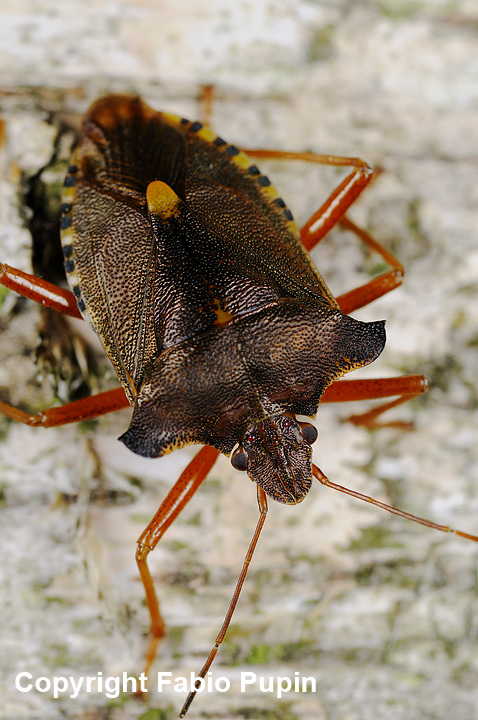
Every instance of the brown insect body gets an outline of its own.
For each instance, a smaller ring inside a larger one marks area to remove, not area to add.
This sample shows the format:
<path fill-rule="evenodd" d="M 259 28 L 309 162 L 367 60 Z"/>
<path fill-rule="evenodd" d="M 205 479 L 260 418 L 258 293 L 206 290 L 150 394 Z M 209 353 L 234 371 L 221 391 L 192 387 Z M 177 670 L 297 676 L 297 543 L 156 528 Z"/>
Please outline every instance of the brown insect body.
<path fill-rule="evenodd" d="M 153 458 L 189 443 L 205 443 L 229 455 L 236 444 L 244 455 L 234 466 L 245 470 L 272 498 L 289 504 L 302 500 L 312 483 L 311 441 L 295 419 L 295 414 L 314 416 L 325 388 L 345 373 L 374 361 L 385 344 L 384 322 L 363 323 L 344 315 L 305 251 L 292 215 L 269 181 L 245 155 L 201 125 L 152 110 L 138 98 L 115 96 L 96 102 L 85 118 L 81 139 L 65 183 L 62 227 L 66 271 L 79 307 L 98 334 L 134 409 L 131 425 L 120 439 L 135 453 Z"/>

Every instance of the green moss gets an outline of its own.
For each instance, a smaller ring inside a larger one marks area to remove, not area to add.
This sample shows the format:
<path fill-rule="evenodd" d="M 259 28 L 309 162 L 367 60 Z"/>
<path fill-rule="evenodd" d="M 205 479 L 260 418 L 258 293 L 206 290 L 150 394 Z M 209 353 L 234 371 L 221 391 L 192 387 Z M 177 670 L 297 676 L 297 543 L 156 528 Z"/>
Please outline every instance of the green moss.
<path fill-rule="evenodd" d="M 291 710 L 290 704 L 282 702 L 278 703 L 274 708 L 260 709 L 256 707 L 243 707 L 238 709 L 238 715 L 248 720 L 298 720 L 298 716 Z"/>
<path fill-rule="evenodd" d="M 66 645 L 60 644 L 53 644 L 48 647 L 47 652 L 44 657 L 45 665 L 55 667 L 69 666 L 71 663 L 71 659 L 68 652 Z"/>
<path fill-rule="evenodd" d="M 166 542 L 161 546 L 169 548 L 167 549 L 174 553 L 177 553 L 183 550 L 188 550 L 190 546 L 188 544 L 178 540 L 171 540 Z"/>
<path fill-rule="evenodd" d="M 201 517 L 201 513 L 198 512 L 190 518 L 187 522 L 188 526 L 189 525 L 200 527 L 202 521 Z"/>
<path fill-rule="evenodd" d="M 333 53 L 333 40 L 335 32 L 335 26 L 331 25 L 326 25 L 326 26 L 318 28 L 312 35 L 308 50 L 308 56 L 310 61 L 313 62 L 325 60 L 331 57 Z"/>
<path fill-rule="evenodd" d="M 135 476 L 130 476 L 127 478 L 129 483 L 134 487 L 139 487 L 137 488 L 143 489 L 144 483 L 142 479 Z"/>
<path fill-rule="evenodd" d="M 421 372 L 429 378 L 431 386 L 435 392 L 438 389 L 446 393 L 449 391 L 451 381 L 458 376 L 462 376 L 463 368 L 461 364 L 455 356 L 451 354 L 447 355 L 423 362 L 419 365 Z M 426 394 L 420 401 L 427 401 Z"/>
<path fill-rule="evenodd" d="M 478 332 L 470 337 L 466 344 L 467 347 L 472 348 L 477 348 L 478 346 Z M 476 287 L 475 290 L 476 292 Z"/>
<path fill-rule="evenodd" d="M 128 517 L 130 517 L 130 521 L 134 523 L 142 526 L 145 527 L 151 522 L 151 515 L 147 516 L 148 515 L 142 514 L 133 513 Z"/>
<path fill-rule="evenodd" d="M 453 679 L 463 687 L 474 690 L 476 685 L 476 678 L 475 671 L 473 667 L 470 663 L 466 662 L 461 664 L 454 670 L 452 675 Z"/>
<path fill-rule="evenodd" d="M 416 196 L 409 202 L 407 210 L 407 225 L 413 244 L 413 253 L 408 255 L 408 262 L 418 259 L 427 253 L 431 247 L 431 242 L 422 225 L 421 217 L 422 199 Z"/>
<path fill-rule="evenodd" d="M 175 625 L 177 626 L 168 626 L 168 635 L 169 641 L 173 648 L 180 646 L 183 640 L 185 634 L 185 630 L 186 630 L 185 626 Z"/>
<path fill-rule="evenodd" d="M 312 655 L 315 657 L 319 653 L 314 649 L 316 644 L 311 640 L 303 640 L 295 642 L 283 644 L 277 647 L 277 659 L 284 662 L 296 662 L 304 658 L 310 657 Z"/>
<path fill-rule="evenodd" d="M 15 421 L 9 419 L 5 417 L 0 417 L 0 442 L 5 441 L 8 436 L 9 432 L 10 424 Z"/>
<path fill-rule="evenodd" d="M 390 270 L 390 266 L 383 261 L 378 261 L 373 263 L 367 268 L 367 272 L 370 277 L 374 277 L 384 273 Z"/>
<path fill-rule="evenodd" d="M 267 664 L 270 662 L 273 652 L 273 647 L 266 645 L 253 645 L 250 649 L 249 654 L 246 660 L 246 664 Z"/>
<path fill-rule="evenodd" d="M 0 310 L 2 308 L 6 298 L 10 291 L 9 289 L 3 286 L 0 286 Z"/>
<path fill-rule="evenodd" d="M 374 567 L 370 564 L 359 569 L 355 574 L 355 578 L 358 585 L 369 585 L 370 580 L 374 573 Z"/>
<path fill-rule="evenodd" d="M 374 548 L 378 548 L 391 547 L 391 533 L 389 529 L 379 526 L 371 526 L 373 527 L 362 528 L 360 532 L 360 537 L 351 541 L 347 549 L 353 551 L 357 551 Z"/>
<path fill-rule="evenodd" d="M 416 589 L 420 583 L 420 578 L 414 569 L 414 563 L 399 559 L 398 560 L 381 563 L 368 563 L 361 566 L 356 572 L 354 576 L 358 585 L 380 585 L 388 583 L 392 584 L 397 587 L 409 588 Z"/>
<path fill-rule="evenodd" d="M 165 708 L 150 708 L 145 712 L 138 716 L 138 720 L 169 720 L 172 718 L 177 716 L 175 709 L 170 704 Z"/>
<path fill-rule="evenodd" d="M 298 641 L 293 643 L 287 643 L 275 645 L 264 645 L 253 644 L 250 648 L 247 656 L 244 661 L 244 664 L 255 665 L 264 665 L 273 662 L 296 662 L 315 653 L 312 641 Z"/>
<path fill-rule="evenodd" d="M 382 14 L 392 20 L 397 21 L 409 18 L 421 12 L 423 7 L 423 3 L 416 0 L 378 0 L 378 7 Z"/>
<path fill-rule="evenodd" d="M 118 697 L 114 698 L 110 698 L 106 704 L 106 708 L 108 709 L 108 713 L 107 718 L 110 717 L 110 713 L 113 717 L 112 713 L 118 708 L 123 708 L 128 702 L 132 700 L 132 695 L 125 693 L 121 693 Z"/>

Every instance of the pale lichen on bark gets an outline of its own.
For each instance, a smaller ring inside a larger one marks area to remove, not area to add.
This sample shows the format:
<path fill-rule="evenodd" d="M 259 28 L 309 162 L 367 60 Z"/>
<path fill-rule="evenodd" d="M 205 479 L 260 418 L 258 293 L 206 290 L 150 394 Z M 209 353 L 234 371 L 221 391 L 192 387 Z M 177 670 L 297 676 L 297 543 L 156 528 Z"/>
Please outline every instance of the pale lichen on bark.
<path fill-rule="evenodd" d="M 196 97 L 200 82 L 217 84 L 212 126 L 225 138 L 241 146 L 263 146 L 360 156 L 385 170 L 351 214 L 392 248 L 407 268 L 403 287 L 356 315 L 363 319 L 387 319 L 388 343 L 384 356 L 367 371 L 372 376 L 424 371 L 432 381 L 431 395 L 400 409 L 400 416 L 416 420 L 416 432 L 404 434 L 392 429 L 372 434 L 340 423 L 346 408 L 319 410 L 316 461 L 331 479 L 443 523 L 476 533 L 478 465 L 476 378 L 478 257 L 476 230 L 476 93 L 472 59 L 476 46 L 474 4 L 455 2 L 452 13 L 432 2 L 349 6 L 308 2 L 273 4 L 193 2 L 180 13 L 174 2 L 97 4 L 90 9 L 54 1 L 48 8 L 21 3 L 0 13 L 3 31 L 0 100 L 8 137 L 3 158 L 1 259 L 28 269 L 29 238 L 20 194 L 22 173 L 29 177 L 50 157 L 57 113 L 78 114 L 98 95 L 110 91 L 140 91 L 151 105 L 194 118 L 202 113 Z M 476 545 L 388 517 L 317 486 L 303 504 L 295 508 L 272 506 L 243 596 L 214 672 L 232 678 L 231 692 L 198 697 L 189 713 L 234 717 L 319 718 L 474 718 L 478 704 Z M 133 457 L 115 441 L 128 422 L 126 413 L 89 427 L 42 431 L 1 422 L 0 479 L 6 502 L 2 510 L 2 667 L 6 717 L 135 717 L 161 706 L 172 718 L 181 701 L 174 693 L 148 697 L 146 705 L 127 697 L 115 707 L 102 695 L 48 702 L 46 695 L 16 693 L 11 682 L 15 673 L 26 669 L 35 675 L 137 672 L 141 667 L 147 618 L 134 561 L 135 541 L 193 451 L 181 451 L 155 463 Z M 155 667 L 181 676 L 199 668 L 218 630 L 257 515 L 254 488 L 222 459 L 207 485 L 165 537 L 151 562 L 170 633 Z M 24 304 L 12 319 L 2 318 L 1 385 L 26 406 L 39 393 L 32 363 L 37 310 Z M 313 253 L 321 270 L 336 294 L 357 284 L 377 263 L 345 235 Z M 337 176 L 308 168 L 266 166 L 297 218 L 304 220 L 319 204 Z M 281 701 L 257 691 L 241 695 L 236 681 L 244 668 L 265 675 L 315 675 L 318 693 L 290 695 Z M 77 26 L 72 34 L 70 10 L 77 7 Z"/>

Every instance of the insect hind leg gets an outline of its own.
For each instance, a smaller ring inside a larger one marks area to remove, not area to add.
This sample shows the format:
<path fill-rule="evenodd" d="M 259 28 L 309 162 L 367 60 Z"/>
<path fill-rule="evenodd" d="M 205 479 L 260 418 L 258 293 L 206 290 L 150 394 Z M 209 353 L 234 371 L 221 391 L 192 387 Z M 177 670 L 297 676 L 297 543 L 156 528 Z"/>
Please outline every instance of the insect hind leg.
<path fill-rule="evenodd" d="M 245 149 L 246 154 L 259 159 L 276 160 L 295 160 L 339 167 L 353 167 L 352 172 L 339 184 L 322 205 L 306 222 L 301 229 L 301 239 L 306 249 L 311 250 L 319 243 L 336 224 L 353 233 L 369 248 L 377 253 L 393 268 L 367 283 L 336 298 L 345 315 L 368 304 L 401 285 L 404 272 L 403 266 L 396 257 L 366 231 L 358 226 L 346 216 L 346 212 L 364 190 L 381 173 L 379 168 L 371 169 L 361 158 L 321 155 L 310 152 L 290 152 L 275 150 Z"/>
<path fill-rule="evenodd" d="M 404 274 L 404 268 L 401 262 L 369 233 L 357 225 L 346 216 L 343 216 L 339 223 L 344 229 L 353 233 L 370 249 L 379 254 L 392 269 L 379 275 L 363 285 L 337 297 L 338 302 L 343 312 L 347 314 L 367 305 L 391 291 L 401 284 Z"/>
<path fill-rule="evenodd" d="M 413 423 L 399 420 L 386 422 L 376 420 L 385 412 L 418 396 L 427 392 L 429 388 L 429 381 L 424 375 L 411 375 L 393 378 L 342 380 L 333 383 L 327 388 L 320 403 L 331 403 L 375 399 L 398 396 L 393 400 L 381 404 L 363 413 L 349 416 L 343 421 L 373 429 L 388 427 L 397 427 L 403 429 L 413 429 Z"/>
<path fill-rule="evenodd" d="M 268 160 L 293 160 L 338 167 L 353 167 L 352 171 L 344 179 L 332 192 L 318 210 L 314 212 L 301 229 L 301 240 L 307 251 L 313 249 L 341 219 L 347 210 L 376 176 L 379 171 L 371 169 L 363 159 L 355 157 L 346 157 L 331 155 L 323 155 L 312 152 L 291 152 L 276 150 L 252 149 L 245 149 L 244 152 L 251 157 Z"/>
<path fill-rule="evenodd" d="M 182 473 L 177 481 L 162 503 L 157 512 L 138 540 L 136 560 L 145 592 L 147 605 L 150 617 L 150 640 L 146 658 L 145 676 L 147 676 L 157 653 L 158 646 L 165 633 L 165 624 L 160 610 L 157 596 L 147 560 L 149 555 L 155 548 L 163 535 L 184 508 L 206 478 L 217 459 L 220 451 L 205 445 L 195 456 Z"/>
<path fill-rule="evenodd" d="M 34 414 L 26 412 L 0 400 L 0 413 L 15 421 L 34 427 L 55 427 L 98 417 L 128 407 L 129 402 L 122 388 L 115 388 L 79 400 L 75 400 L 58 407 L 49 408 Z"/>

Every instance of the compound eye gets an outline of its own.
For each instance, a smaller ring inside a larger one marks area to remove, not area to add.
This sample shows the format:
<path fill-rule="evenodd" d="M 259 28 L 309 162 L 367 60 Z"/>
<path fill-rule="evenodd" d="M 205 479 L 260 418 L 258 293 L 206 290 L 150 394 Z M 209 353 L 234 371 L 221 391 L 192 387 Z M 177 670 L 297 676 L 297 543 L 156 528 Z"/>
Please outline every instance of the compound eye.
<path fill-rule="evenodd" d="M 317 440 L 318 435 L 318 431 L 315 426 L 309 423 L 300 423 L 300 431 L 303 437 L 310 446 Z"/>
<path fill-rule="evenodd" d="M 240 445 L 233 453 L 231 457 L 231 463 L 233 467 L 237 470 L 242 471 L 247 471 L 247 464 L 248 458 L 246 453 Z"/>

